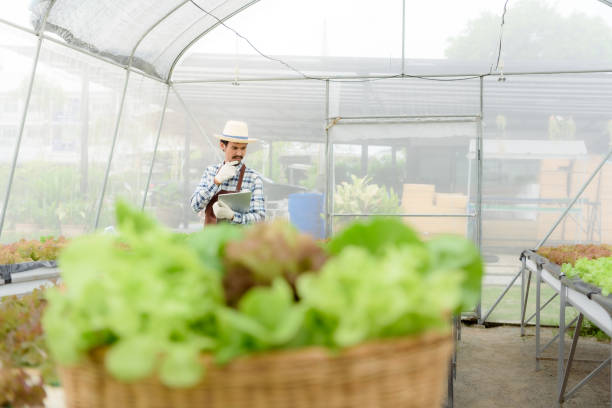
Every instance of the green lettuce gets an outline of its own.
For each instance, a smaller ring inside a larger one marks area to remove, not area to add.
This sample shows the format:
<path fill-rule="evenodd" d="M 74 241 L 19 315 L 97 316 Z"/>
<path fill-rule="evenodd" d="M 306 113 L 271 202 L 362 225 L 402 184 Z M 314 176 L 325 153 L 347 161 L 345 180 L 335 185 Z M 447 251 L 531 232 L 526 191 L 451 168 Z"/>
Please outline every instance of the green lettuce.
<path fill-rule="evenodd" d="M 318 275 L 311 274 L 301 277 L 298 282 L 298 289 L 303 305 L 309 310 L 305 321 L 306 343 L 319 344 L 331 347 L 346 347 L 372 339 L 415 334 L 430 330 L 448 330 L 451 313 L 461 302 L 461 282 L 464 276 L 460 270 L 426 270 L 429 261 L 422 245 L 406 245 L 399 248 L 390 248 L 381 256 L 375 256 L 365 249 L 358 247 L 349 247 L 326 264 Z"/>
<path fill-rule="evenodd" d="M 164 229 L 144 213 L 119 203 L 117 207 L 118 235 L 96 234 L 75 239 L 61 254 L 59 260 L 65 287 L 50 289 L 47 294 L 49 303 L 42 321 L 50 350 L 60 364 L 76 364 L 89 352 L 100 347 L 106 347 L 105 364 L 108 371 L 121 381 L 134 381 L 156 375 L 169 387 L 190 387 L 200 380 L 205 370 L 198 356 L 203 352 L 211 353 L 219 364 L 241 356 L 264 351 L 317 345 L 338 349 L 374 339 L 418 334 L 429 331 L 449 331 L 451 314 L 478 301 L 483 267 L 479 253 L 472 243 L 462 237 L 439 237 L 426 242 L 421 241 L 413 230 L 398 220 L 382 219 L 350 226 L 326 245 L 327 253 L 286 226 L 257 227 L 249 230 L 227 225 L 214 226 L 188 236 Z M 224 291 L 226 280 L 237 279 L 246 272 L 258 284 L 249 286 L 230 302 Z M 231 262 L 238 263 L 229 274 Z M 236 259 L 226 259 L 235 252 Z"/>
<path fill-rule="evenodd" d="M 357 246 L 366 249 L 372 254 L 379 255 L 383 254 L 385 250 L 391 246 L 397 247 L 410 244 L 413 245 L 423 245 L 416 232 L 397 219 L 393 218 L 375 218 L 370 221 L 361 223 L 355 223 L 342 231 L 331 240 L 328 245 L 328 251 L 333 255 L 339 255 L 347 246 Z"/>
<path fill-rule="evenodd" d="M 602 291 L 602 295 L 607 296 L 612 292 L 612 257 L 603 257 L 601 258 L 593 259 L 581 258 L 576 261 L 574 267 L 568 263 L 562 265 L 562 272 L 571 278 L 579 278 L 584 281 L 599 287 Z"/>
<path fill-rule="evenodd" d="M 220 273 L 205 264 L 194 250 L 171 232 L 161 227 L 145 214 L 118 204 L 119 233 L 115 235 L 95 234 L 77 239 L 62 252 L 59 259 L 65 290 L 55 288 L 48 291 L 49 304 L 43 322 L 50 350 L 61 364 L 76 364 L 88 351 L 101 346 L 109 346 L 105 364 L 109 371 L 118 378 L 125 380 L 136 380 L 152 375 L 157 365 L 161 367 L 160 378 L 169 385 L 193 385 L 199 378 L 198 371 L 192 367 L 187 373 L 176 368 L 187 357 L 216 346 L 216 311 L 223 303 Z"/>

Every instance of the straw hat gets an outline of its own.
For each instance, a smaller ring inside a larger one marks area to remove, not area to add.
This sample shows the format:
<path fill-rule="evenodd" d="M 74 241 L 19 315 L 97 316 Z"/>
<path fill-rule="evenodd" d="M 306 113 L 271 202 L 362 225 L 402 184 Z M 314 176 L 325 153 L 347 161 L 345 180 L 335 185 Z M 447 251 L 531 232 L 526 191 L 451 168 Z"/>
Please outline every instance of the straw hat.
<path fill-rule="evenodd" d="M 248 137 L 248 127 L 245 122 L 239 121 L 230 120 L 226 122 L 225 126 L 221 135 L 216 134 L 215 137 L 221 140 L 224 140 L 229 142 L 244 143 L 248 143 L 257 141 L 257 139 Z"/>

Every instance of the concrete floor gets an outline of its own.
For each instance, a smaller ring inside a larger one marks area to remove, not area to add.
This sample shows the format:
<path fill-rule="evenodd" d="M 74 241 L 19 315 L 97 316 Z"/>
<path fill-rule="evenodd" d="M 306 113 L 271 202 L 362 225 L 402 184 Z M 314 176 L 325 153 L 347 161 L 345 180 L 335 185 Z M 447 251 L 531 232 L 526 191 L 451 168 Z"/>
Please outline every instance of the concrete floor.
<path fill-rule="evenodd" d="M 557 344 L 551 345 L 542 355 L 554 360 L 542 360 L 540 371 L 535 371 L 535 338 L 533 328 L 528 328 L 526 337 L 520 337 L 520 327 L 506 326 L 487 328 L 462 326 L 462 339 L 458 345 L 457 368 L 457 377 L 454 390 L 454 408 L 495 408 L 509 407 L 546 408 L 555 407 L 557 384 Z M 562 406 L 566 408 L 582 407 L 597 408 L 610 407 L 610 368 L 604 368 L 568 400 Z M 576 359 L 582 359 L 602 361 L 610 355 L 610 344 L 598 341 L 592 338 L 580 337 L 576 352 Z M 599 364 L 595 362 L 574 362 L 569 380 L 568 390 Z M 557 330 L 545 327 L 542 332 L 542 338 L 545 344 L 556 334 Z M 566 337 L 566 349 L 568 354 L 572 338 Z"/>

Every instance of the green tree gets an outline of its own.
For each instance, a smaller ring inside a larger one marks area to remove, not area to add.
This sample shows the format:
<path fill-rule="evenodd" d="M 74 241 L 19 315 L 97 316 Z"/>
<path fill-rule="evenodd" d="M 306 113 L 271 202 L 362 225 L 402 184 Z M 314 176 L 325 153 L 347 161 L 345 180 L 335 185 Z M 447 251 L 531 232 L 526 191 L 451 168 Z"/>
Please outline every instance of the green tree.
<path fill-rule="evenodd" d="M 522 0 L 509 3 L 505 19 L 503 35 L 502 60 L 506 62 L 517 60 L 521 61 L 561 61 L 566 60 L 596 63 L 603 66 L 609 66 L 612 61 L 612 28 L 600 17 L 591 17 L 581 13 L 573 13 L 565 16 L 550 2 L 542 0 Z M 499 15 L 487 12 L 470 21 L 462 33 L 449 39 L 449 44 L 445 52 L 446 56 L 451 59 L 474 60 L 486 60 L 495 64 L 501 19 Z"/>

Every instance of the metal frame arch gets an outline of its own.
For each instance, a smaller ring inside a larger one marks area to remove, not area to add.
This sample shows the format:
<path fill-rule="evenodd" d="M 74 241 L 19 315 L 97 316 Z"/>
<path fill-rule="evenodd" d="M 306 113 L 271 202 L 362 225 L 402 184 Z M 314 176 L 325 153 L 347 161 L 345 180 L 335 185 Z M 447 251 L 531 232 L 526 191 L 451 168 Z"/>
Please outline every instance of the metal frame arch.
<path fill-rule="evenodd" d="M 181 8 L 187 3 L 192 0 L 184 0 L 181 2 L 160 19 L 147 29 L 137 42 L 133 48 L 129 59 L 128 68 L 131 65 L 134 55 L 142 41 L 158 26 L 169 17 L 176 11 Z"/>
<path fill-rule="evenodd" d="M 50 3 L 46 11 L 42 22 L 40 28 L 36 31 L 36 35 L 40 37 L 44 34 L 44 30 L 46 27 L 47 20 L 50 14 L 53 7 L 56 3 L 56 0 L 50 0 Z"/>
<path fill-rule="evenodd" d="M 179 33 L 163 48 L 161 50 L 158 54 L 153 60 L 149 61 L 152 65 L 156 65 L 154 63 L 158 61 L 162 56 L 174 43 L 174 42 L 189 30 L 205 18 L 207 16 L 201 16 L 193 22 L 187 27 Z M 190 0 L 186 1 L 189 2 L 194 3 Z"/>
<path fill-rule="evenodd" d="M 104 177 L 102 187 L 99 198 L 94 223 L 94 229 L 98 228 L 103 205 L 111 167 L 119 131 L 124 108 L 125 102 L 134 55 L 138 47 L 148 34 L 164 21 L 164 20 L 189 1 L 190 0 L 183 0 L 180 4 L 176 6 L 158 20 L 143 33 L 132 49 L 126 68 L 126 74 L 115 126 Z M 162 121 L 160 124 L 160 129 L 163 122 L 163 114 L 162 116 Z"/>
<path fill-rule="evenodd" d="M 198 35 L 187 44 L 179 53 L 175 58 L 171 66 L 167 76 L 167 83 L 170 84 L 171 82 L 174 70 L 178 62 L 188 49 L 196 43 L 200 39 L 205 35 L 218 26 L 229 19 L 242 11 L 259 2 L 261 0 L 253 0 L 248 3 L 235 10 L 226 16 L 220 19 L 220 21 L 214 24 Z"/>

